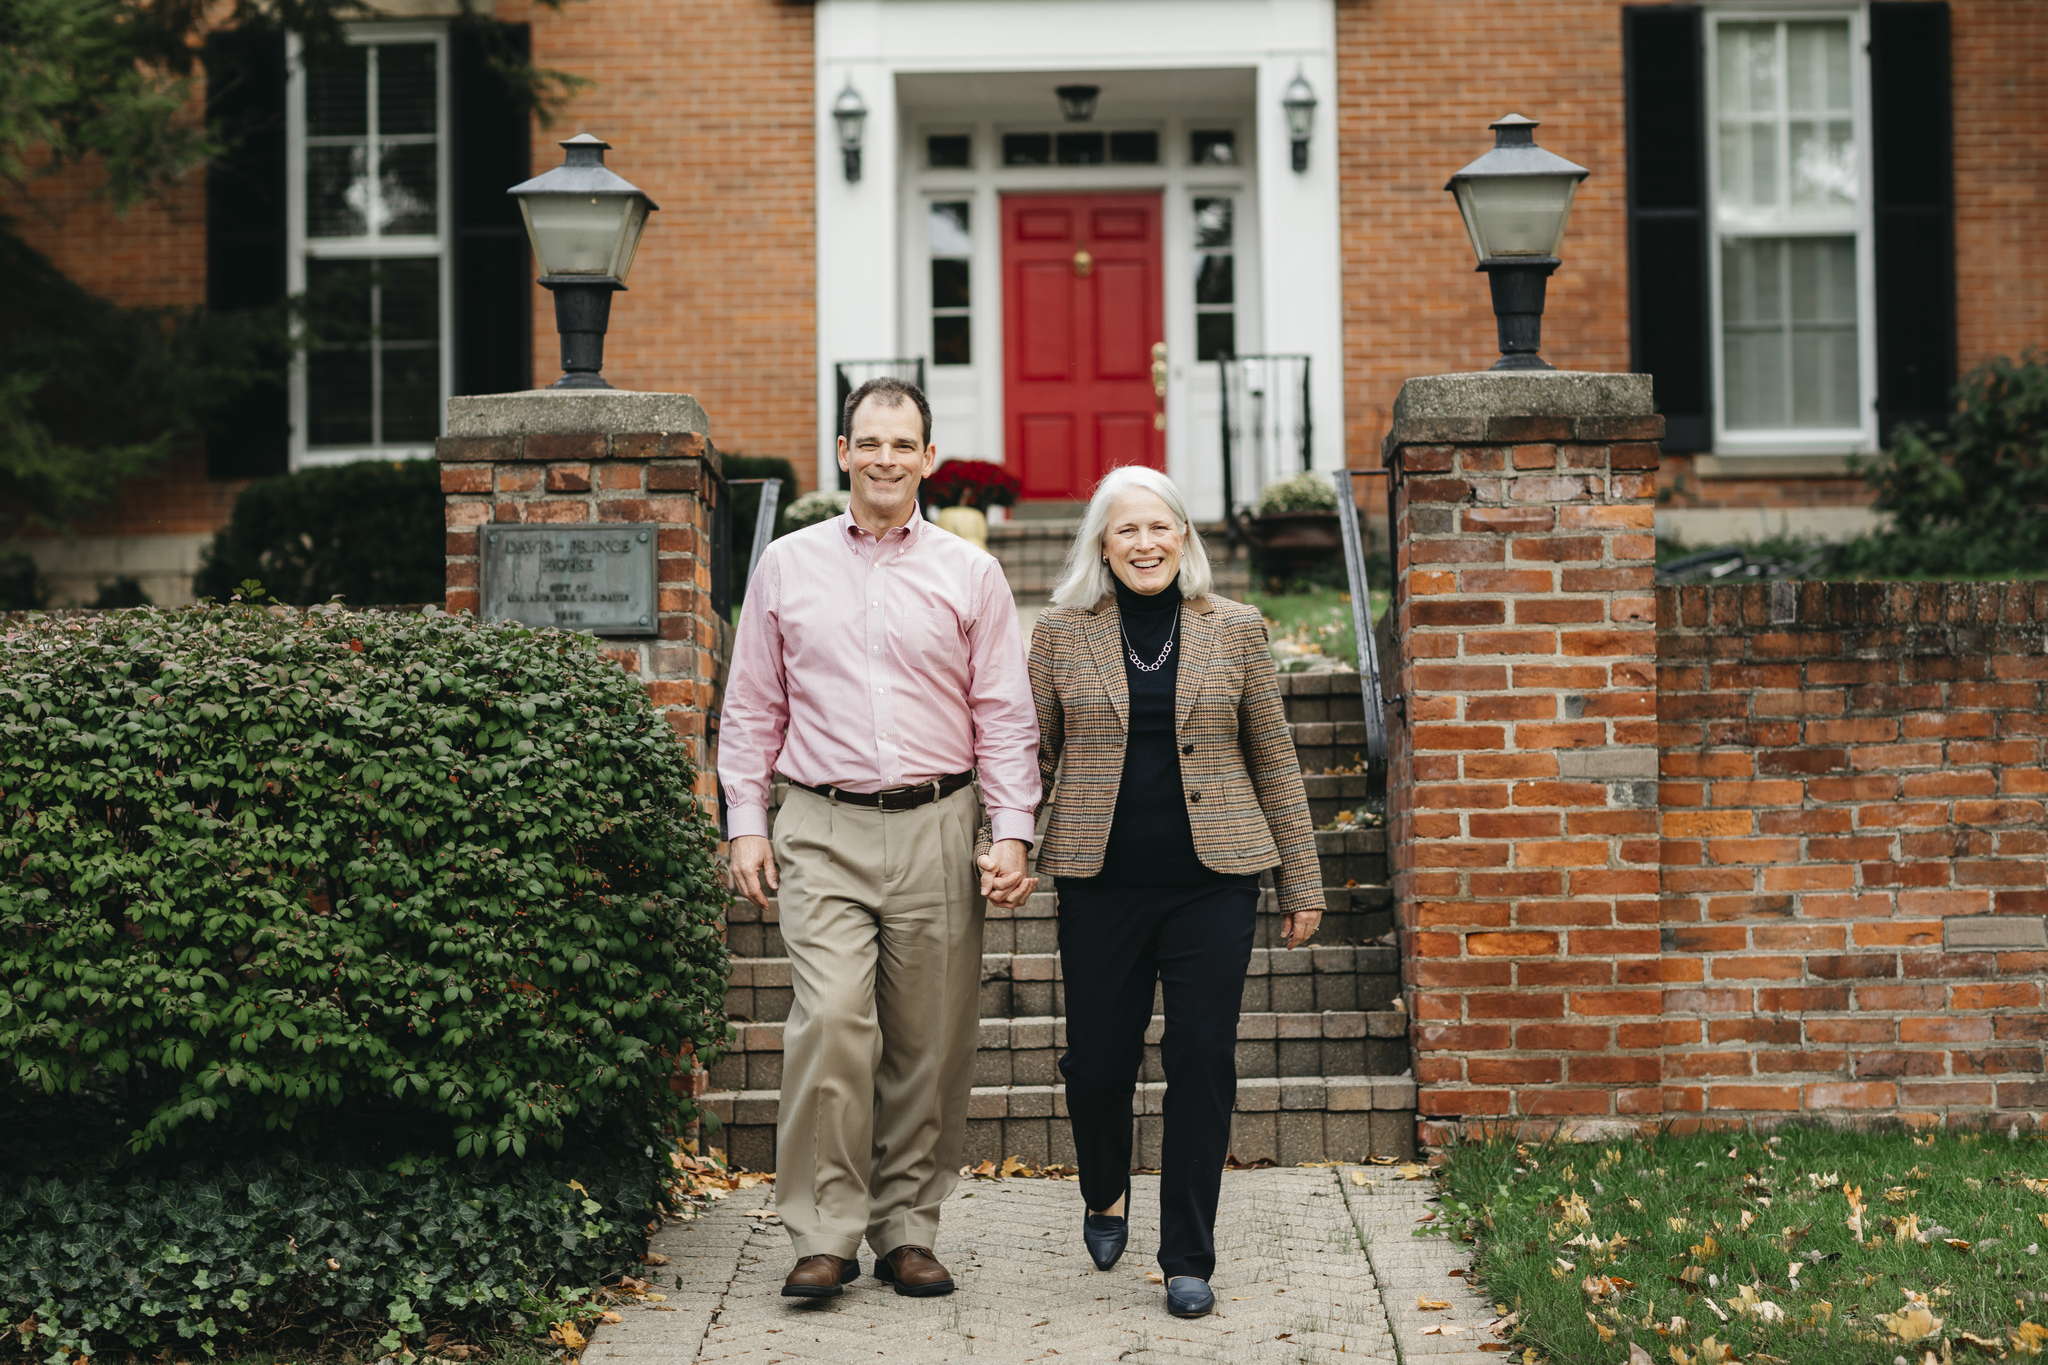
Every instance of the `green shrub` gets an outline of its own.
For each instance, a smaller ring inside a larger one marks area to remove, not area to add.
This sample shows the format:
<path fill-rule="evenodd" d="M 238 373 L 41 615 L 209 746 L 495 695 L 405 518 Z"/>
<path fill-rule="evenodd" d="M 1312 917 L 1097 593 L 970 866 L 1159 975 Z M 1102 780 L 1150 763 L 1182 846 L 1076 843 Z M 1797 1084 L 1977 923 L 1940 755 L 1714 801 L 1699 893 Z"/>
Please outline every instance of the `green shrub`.
<path fill-rule="evenodd" d="M 1268 485 L 1262 493 L 1258 505 L 1260 515 L 1305 511 L 1335 511 L 1337 503 L 1334 485 L 1329 475 L 1322 472 L 1306 471 Z"/>
<path fill-rule="evenodd" d="M 311 605 L 338 597 L 355 606 L 436 603 L 444 598 L 445 550 L 444 509 L 437 462 L 426 459 L 364 462 L 309 469 L 252 483 L 238 498 L 229 523 L 210 544 L 195 582 L 196 595 L 226 601 L 245 580 L 258 580 L 277 601 Z"/>
<path fill-rule="evenodd" d="M 719 1043 L 726 954 L 715 928 L 727 898 L 714 877 L 714 831 L 694 796 L 692 765 L 635 680 L 599 655 L 591 637 L 452 617 L 234 606 L 38 620 L 0 643 L 0 1144 L 0 1171 L 77 1164 L 101 1138 L 140 1154 L 248 1149 L 281 1132 L 298 1151 L 483 1156 L 596 1141 L 655 1142 L 689 1111 L 670 1084 L 686 1051 Z"/>
<path fill-rule="evenodd" d="M 354 1333 L 393 1351 L 403 1338 L 440 1326 L 540 1332 L 562 1318 L 565 1297 L 637 1261 L 656 1196 L 648 1162 L 615 1156 L 578 1162 L 464 1163 L 427 1159 L 377 1166 L 324 1166 L 290 1157 L 181 1168 L 148 1178 L 9 1179 L 0 1189 L 0 1301 L 14 1330 L 0 1329 L 0 1357 L 20 1352 L 60 1363 L 85 1355 L 233 1348 L 260 1336 L 266 1359 L 278 1359 L 276 1337 L 323 1341 Z"/>
<path fill-rule="evenodd" d="M 1954 389 L 1954 414 L 1944 430 L 1904 429 L 1886 452 L 1862 471 L 1876 495 L 1875 507 L 1891 517 L 1886 529 L 1845 545 L 1834 559 L 1837 572 L 1885 575 L 1984 574 L 2048 568 L 2048 357 L 2032 352 L 2020 359 L 1998 358 L 1971 371 Z"/>
<path fill-rule="evenodd" d="M 847 510 L 850 496 L 845 490 L 821 489 L 803 495 L 790 504 L 781 515 L 783 533 L 828 520 Z"/>

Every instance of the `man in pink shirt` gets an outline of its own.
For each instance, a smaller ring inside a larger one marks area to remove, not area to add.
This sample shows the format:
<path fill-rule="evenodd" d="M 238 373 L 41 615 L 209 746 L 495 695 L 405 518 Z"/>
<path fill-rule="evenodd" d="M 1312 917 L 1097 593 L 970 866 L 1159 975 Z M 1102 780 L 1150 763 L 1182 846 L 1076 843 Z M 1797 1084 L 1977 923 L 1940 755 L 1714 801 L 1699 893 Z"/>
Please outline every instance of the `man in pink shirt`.
<path fill-rule="evenodd" d="M 876 1252 L 875 1275 L 912 1297 L 951 1293 L 954 1280 L 933 1253 L 942 1202 L 957 1182 L 978 1029 L 983 897 L 1015 905 L 1033 889 L 1025 863 L 1040 795 L 1036 721 L 1012 596 L 999 564 L 985 552 L 923 520 L 917 490 L 936 462 L 928 403 L 914 386 L 880 378 L 849 395 L 837 457 L 852 479 L 848 513 L 773 542 L 749 583 L 721 716 L 719 771 L 727 800 L 732 867 L 741 892 L 762 906 L 777 892 L 795 996 L 787 1019 L 777 1141 L 777 1206 L 798 1258 L 781 1292 L 797 1298 L 831 1297 L 857 1275 L 861 1239 Z M 771 833 L 767 814 L 773 773 L 790 784 Z M 975 858 L 981 802 L 985 803 L 993 846 Z"/>

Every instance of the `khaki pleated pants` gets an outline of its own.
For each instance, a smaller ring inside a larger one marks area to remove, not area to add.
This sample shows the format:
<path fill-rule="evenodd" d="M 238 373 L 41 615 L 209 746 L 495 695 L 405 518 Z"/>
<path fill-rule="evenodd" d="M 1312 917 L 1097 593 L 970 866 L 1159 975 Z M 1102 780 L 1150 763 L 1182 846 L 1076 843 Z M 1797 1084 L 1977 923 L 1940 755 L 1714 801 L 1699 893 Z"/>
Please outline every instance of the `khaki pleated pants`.
<path fill-rule="evenodd" d="M 973 853 L 980 806 L 972 786 L 910 811 L 885 812 L 838 802 L 792 786 L 774 822 L 781 928 L 791 966 L 793 999 L 784 1033 L 783 1079 L 778 1118 L 777 1207 L 798 1257 L 824 1253 L 853 1259 L 864 1236 L 877 1256 L 905 1245 L 936 1246 L 940 1206 L 958 1181 L 978 1030 L 983 908 Z"/>

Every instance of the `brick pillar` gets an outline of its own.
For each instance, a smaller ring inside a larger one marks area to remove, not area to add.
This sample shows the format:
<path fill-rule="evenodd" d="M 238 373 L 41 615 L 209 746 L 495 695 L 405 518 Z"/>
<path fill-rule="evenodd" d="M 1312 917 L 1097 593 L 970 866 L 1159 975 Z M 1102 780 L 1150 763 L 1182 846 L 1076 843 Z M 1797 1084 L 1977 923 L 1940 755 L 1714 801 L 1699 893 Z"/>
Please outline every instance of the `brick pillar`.
<path fill-rule="evenodd" d="M 713 702 L 721 634 L 711 604 L 711 509 L 717 493 L 716 463 L 704 411 L 690 396 L 636 392 L 540 390 L 449 400 L 449 434 L 436 443 L 446 500 L 447 610 L 477 611 L 479 584 L 479 528 L 492 524 L 658 523 L 656 635 L 604 640 L 604 652 L 642 680 L 653 702 L 689 749 L 698 769 L 697 794 L 715 808 L 716 788 L 707 747 L 706 715 Z"/>
<path fill-rule="evenodd" d="M 1654 412 L 1647 375 L 1488 372 L 1411 379 L 1402 387 L 1385 450 L 1393 488 L 1399 663 L 1395 688 L 1407 699 L 1389 786 L 1395 887 L 1401 920 L 1422 1141 L 1439 1143 L 1467 1128 L 1597 1131 L 1654 1120 L 1661 1110 L 1662 979 L 1659 920 L 1653 492 L 1663 419 Z"/>

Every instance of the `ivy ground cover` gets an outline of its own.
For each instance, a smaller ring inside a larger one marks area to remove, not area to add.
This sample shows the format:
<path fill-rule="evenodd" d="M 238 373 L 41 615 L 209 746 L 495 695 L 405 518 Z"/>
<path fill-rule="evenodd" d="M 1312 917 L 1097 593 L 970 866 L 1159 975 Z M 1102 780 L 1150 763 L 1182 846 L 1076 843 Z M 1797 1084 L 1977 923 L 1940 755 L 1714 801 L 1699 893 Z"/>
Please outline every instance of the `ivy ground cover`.
<path fill-rule="evenodd" d="M 1983 1359 L 2048 1360 L 2048 1140 L 1986 1133 L 1858 1132 L 1790 1127 L 1773 1135 L 1700 1133 L 1610 1144 L 1521 1144 L 1499 1140 L 1456 1147 L 1442 1170 L 1443 1210 L 1434 1230 L 1474 1243 L 1477 1287 L 1501 1306 L 1513 1359 L 1588 1365 L 1850 1365 Z"/>

